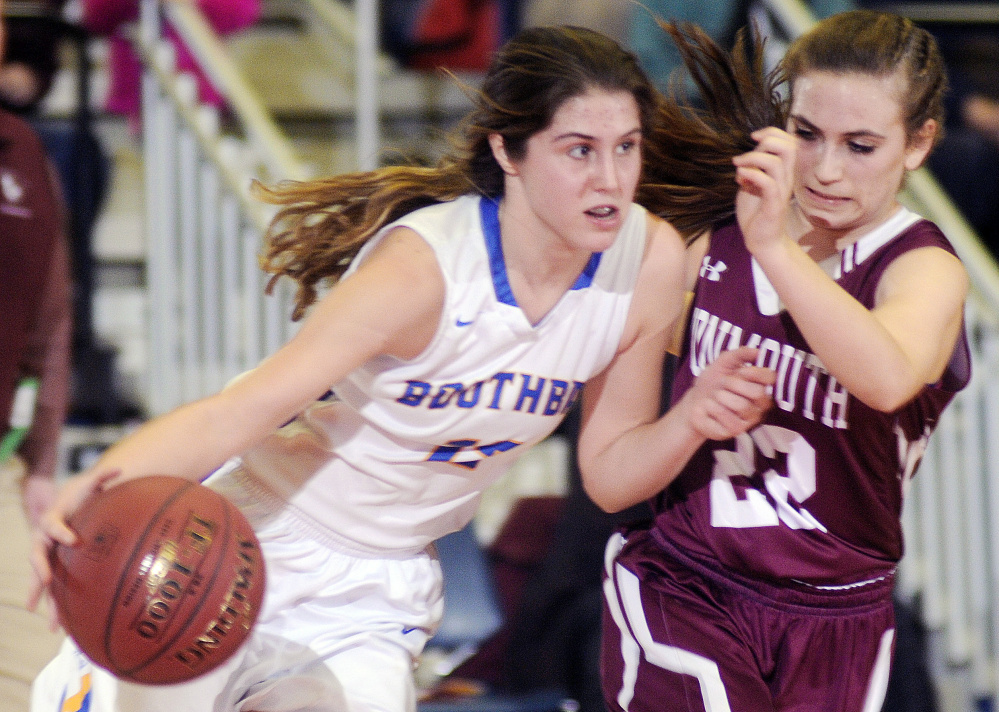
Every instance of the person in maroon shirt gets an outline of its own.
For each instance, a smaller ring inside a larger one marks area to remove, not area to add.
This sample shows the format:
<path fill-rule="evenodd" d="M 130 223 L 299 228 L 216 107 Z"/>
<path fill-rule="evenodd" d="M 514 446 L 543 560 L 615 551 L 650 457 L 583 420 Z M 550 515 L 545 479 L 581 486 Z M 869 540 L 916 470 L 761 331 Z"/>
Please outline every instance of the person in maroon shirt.
<path fill-rule="evenodd" d="M 31 532 L 55 496 L 59 457 L 58 444 L 67 408 L 71 342 L 71 291 L 68 254 L 63 232 L 63 210 L 39 140 L 23 120 L 0 109 L 0 461 L 0 514 L 4 535 L 4 551 L 0 565 L 0 594 L 6 603 L 0 607 L 0 627 L 7 631 L 0 655 L 0 665 L 5 701 L 23 700 L 26 709 L 30 689 L 20 675 L 37 672 L 56 651 L 62 636 L 48 630 L 44 617 L 32 616 L 13 602 L 22 598 L 32 571 L 27 559 Z"/>
<path fill-rule="evenodd" d="M 608 542 L 602 680 L 610 710 L 753 710 L 879 711 L 884 697 L 895 639 L 891 584 L 903 550 L 900 520 L 903 495 L 942 411 L 970 378 L 970 361 L 962 318 L 969 280 L 951 245 L 935 225 L 901 206 L 896 197 L 906 173 L 922 165 L 939 136 L 946 76 L 933 36 L 899 16 L 855 10 L 828 18 L 792 44 L 777 76 L 768 80 L 741 48 L 727 56 L 694 27 L 670 29 L 704 97 L 704 123 L 683 107 L 667 104 L 661 133 L 648 142 L 645 203 L 691 234 L 687 274 L 694 296 L 671 395 L 676 404 L 706 366 L 725 351 L 747 345 L 758 348 L 757 365 L 775 369 L 774 406 L 759 424 L 731 440 L 693 442 L 690 462 L 661 463 L 642 472 L 583 470 L 584 485 L 597 503 L 610 512 L 649 498 L 655 511 L 652 525 L 618 533 Z M 585 412 L 579 452 L 608 447 L 587 433 Z M 788 104 L 776 100 L 777 78 L 789 82 Z"/>
<path fill-rule="evenodd" d="M 20 676 L 40 669 L 57 649 L 62 636 L 47 631 L 44 618 L 28 616 L 25 610 L 11 603 L 22 597 L 32 572 L 27 560 L 30 532 L 55 496 L 59 439 L 68 401 L 72 310 L 68 252 L 64 230 L 65 212 L 54 175 L 39 138 L 21 118 L 0 109 L 0 514 L 4 535 L 4 553 L 0 560 L 0 626 L 5 632 L 0 661 L 4 703 L 28 702 L 30 688 Z M 0 14 L 0 75 L 3 69 L 4 23 Z"/>
<path fill-rule="evenodd" d="M 54 498 L 60 432 L 67 410 L 69 384 L 72 296 L 65 232 L 66 217 L 55 173 L 38 137 L 27 123 L 9 112 L 0 110 L 0 316 L 0 416 L 3 420 L 3 454 L 17 454 L 23 461 L 27 475 L 22 479 L 24 503 L 32 525 Z M 0 58 L 3 54 L 4 25 L 0 21 Z M 20 405 L 11 425 L 15 399 Z M 21 385 L 20 397 L 14 397 Z"/>
<path fill-rule="evenodd" d="M 33 116 L 38 112 L 39 105 L 51 89 L 60 66 L 60 43 L 64 33 L 59 25 L 66 0 L 35 0 L 31 2 L 20 2 L 13 8 L 5 8 L 4 20 L 6 37 L 4 61 L 0 69 L 0 107 L 24 116 Z"/>

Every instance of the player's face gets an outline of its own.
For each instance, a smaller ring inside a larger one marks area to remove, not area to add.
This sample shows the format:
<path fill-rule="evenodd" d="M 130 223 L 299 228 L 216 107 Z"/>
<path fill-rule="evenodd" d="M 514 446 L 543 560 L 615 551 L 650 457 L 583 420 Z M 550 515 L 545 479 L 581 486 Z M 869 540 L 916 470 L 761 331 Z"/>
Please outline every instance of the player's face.
<path fill-rule="evenodd" d="M 599 252 L 611 246 L 625 218 L 636 191 L 641 171 L 641 123 L 637 102 L 629 92 L 592 89 L 564 102 L 555 113 L 549 126 L 528 139 L 524 158 L 514 164 L 515 179 L 529 209 L 544 230 L 571 249 Z"/>
<path fill-rule="evenodd" d="M 798 208 L 812 227 L 834 231 L 837 238 L 858 237 L 890 217 L 897 205 L 896 197 L 906 170 L 916 169 L 927 155 L 932 141 L 918 137 L 908 142 L 900 103 L 905 81 L 901 74 L 881 77 L 858 73 L 837 74 L 813 70 L 795 79 L 788 129 L 798 140 L 794 195 Z"/>

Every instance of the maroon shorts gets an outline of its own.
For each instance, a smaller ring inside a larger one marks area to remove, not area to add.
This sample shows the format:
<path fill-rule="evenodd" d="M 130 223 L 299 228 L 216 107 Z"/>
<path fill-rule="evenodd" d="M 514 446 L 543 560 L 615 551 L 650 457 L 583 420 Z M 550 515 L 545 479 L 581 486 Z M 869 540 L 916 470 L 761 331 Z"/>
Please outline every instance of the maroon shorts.
<path fill-rule="evenodd" d="M 611 712 L 730 712 L 880 712 L 888 681 L 894 635 L 891 577 L 845 590 L 831 591 L 770 586 L 725 578 L 688 560 L 678 551 L 669 552 L 646 531 L 613 535 L 608 544 L 604 588 L 602 679 L 605 698 Z"/>

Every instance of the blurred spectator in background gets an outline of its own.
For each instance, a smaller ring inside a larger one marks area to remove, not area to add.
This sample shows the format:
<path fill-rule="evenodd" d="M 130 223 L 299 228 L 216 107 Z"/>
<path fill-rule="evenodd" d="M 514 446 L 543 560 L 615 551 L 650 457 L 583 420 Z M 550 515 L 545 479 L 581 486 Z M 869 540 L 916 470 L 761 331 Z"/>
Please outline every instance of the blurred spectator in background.
<path fill-rule="evenodd" d="M 927 165 L 993 256 L 999 257 L 999 102 L 960 83 L 956 83 L 949 102 L 946 132 Z"/>
<path fill-rule="evenodd" d="M 0 446 L 0 466 L 7 467 L 15 455 L 22 459 L 25 472 L 21 483 L 25 507 L 32 524 L 51 501 L 58 461 L 58 442 L 67 407 L 70 364 L 71 296 L 68 257 L 63 228 L 65 216 L 58 194 L 55 175 L 40 141 L 29 125 L 13 114 L 0 109 L 0 307 L 2 330 L 0 334 L 0 412 L 4 416 Z"/>
<path fill-rule="evenodd" d="M 98 344 L 93 331 L 92 310 L 94 275 L 91 234 L 95 220 L 102 206 L 110 168 L 108 159 L 92 129 L 89 101 L 90 79 L 86 31 L 64 17 L 64 0 L 8 0 L 3 6 L 3 18 L 7 31 L 7 54 L 0 68 L 0 106 L 27 119 L 40 139 L 48 158 L 58 171 L 60 211 L 64 208 L 70 258 L 73 309 L 71 415 L 74 421 L 119 422 L 123 408 L 113 383 L 113 350 Z M 76 102 L 71 116 L 47 113 L 41 109 L 62 64 L 63 48 L 76 50 L 71 65 L 76 69 L 77 87 Z"/>
<path fill-rule="evenodd" d="M 22 1 L 5 3 L 6 52 L 0 74 L 0 107 L 19 114 L 33 114 L 49 90 L 59 67 L 59 43 L 62 37 L 62 31 L 56 21 L 61 17 L 65 0 Z"/>
<path fill-rule="evenodd" d="M 26 600 L 30 568 L 28 561 L 30 528 L 54 498 L 59 467 L 59 441 L 68 402 L 72 308 L 69 263 L 64 227 L 65 215 L 54 170 L 36 133 L 24 119 L 0 108 L 0 424 L 0 524 L 5 548 L 0 558 L 0 626 L 5 641 L 0 646 L 0 710 L 27 710 L 30 679 L 57 650 L 63 636 L 48 630 L 45 617 L 30 615 L 20 603 Z M 0 0 L 0 87 L 11 74 L 3 60 L 4 1 Z"/>
<path fill-rule="evenodd" d="M 0 108 L 0 315 L 0 413 L 3 418 L 0 443 L 0 466 L 7 468 L 16 455 L 24 468 L 22 486 L 25 507 L 32 523 L 49 504 L 55 490 L 54 482 L 58 461 L 58 442 L 67 407 L 70 362 L 71 296 L 67 249 L 64 231 L 66 215 L 61 199 L 56 174 L 38 136 L 25 121 Z M 0 76 L 4 69 L 2 61 L 4 31 L 0 21 Z M 5 3 L 0 0 L 0 13 Z"/>
<path fill-rule="evenodd" d="M 380 7 L 381 39 L 382 48 L 408 69 L 433 70 L 441 68 L 457 71 L 485 72 L 495 51 L 521 28 L 521 0 L 382 0 Z"/>
<path fill-rule="evenodd" d="M 980 94 L 973 94 L 967 98 L 962 108 L 962 116 L 966 123 L 979 131 L 994 144 L 999 145 L 999 101 L 991 97 Z"/>
<path fill-rule="evenodd" d="M 109 112 L 128 117 L 132 130 L 137 133 L 140 127 L 141 94 L 140 90 L 141 61 L 132 47 L 130 29 L 138 18 L 138 0 L 82 0 L 83 24 L 91 33 L 109 37 L 109 84 L 106 107 Z M 261 0 L 165 0 L 175 2 L 194 2 L 217 33 L 224 36 L 249 27 L 258 20 L 261 10 Z M 177 49 L 177 68 L 182 71 L 191 71 L 198 77 L 200 100 L 220 107 L 225 101 L 199 67 L 197 61 L 176 34 L 169 27 L 167 31 Z"/>

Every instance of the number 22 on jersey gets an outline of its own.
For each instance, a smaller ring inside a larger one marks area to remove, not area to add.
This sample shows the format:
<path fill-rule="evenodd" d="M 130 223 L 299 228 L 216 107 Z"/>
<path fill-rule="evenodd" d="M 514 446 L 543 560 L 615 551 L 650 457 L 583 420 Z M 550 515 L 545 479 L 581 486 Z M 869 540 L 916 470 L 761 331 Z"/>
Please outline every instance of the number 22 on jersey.
<path fill-rule="evenodd" d="M 815 450 L 799 433 L 766 423 L 736 437 L 734 451 L 716 450 L 710 491 L 711 525 L 717 527 L 745 528 L 775 526 L 781 522 L 794 529 L 827 529 L 800 504 L 816 493 Z M 757 472 L 755 464 L 759 457 L 776 463 L 782 459 L 786 464 L 786 475 L 771 467 L 759 474 L 766 491 L 754 487 L 751 480 Z"/>

